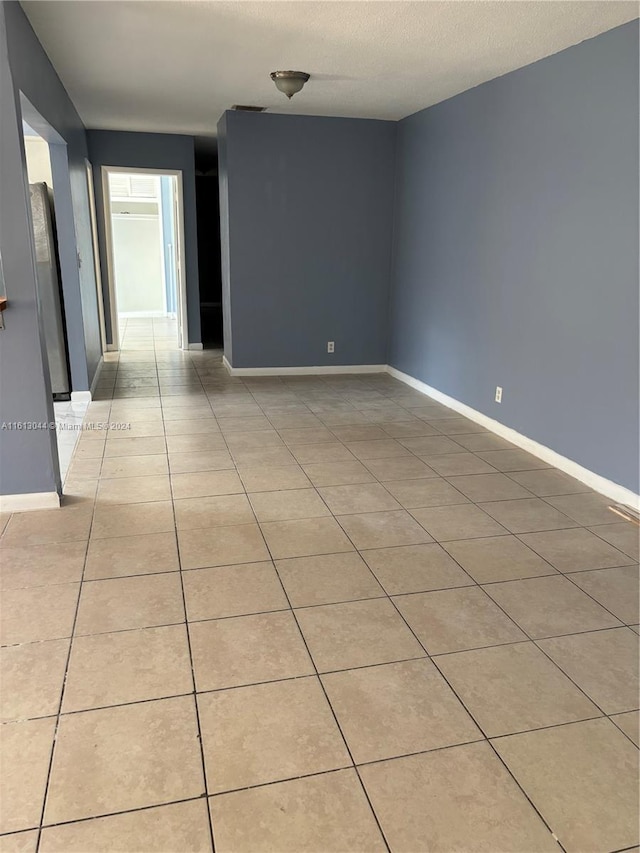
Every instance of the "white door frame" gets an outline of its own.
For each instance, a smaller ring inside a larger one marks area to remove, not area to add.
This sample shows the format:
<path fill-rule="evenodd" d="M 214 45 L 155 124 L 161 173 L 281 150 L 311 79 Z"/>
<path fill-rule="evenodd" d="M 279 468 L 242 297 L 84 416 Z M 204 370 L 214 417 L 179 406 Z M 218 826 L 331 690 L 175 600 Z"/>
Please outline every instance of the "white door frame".
<path fill-rule="evenodd" d="M 87 180 L 92 239 L 93 259 L 94 266 L 100 331 L 101 347 L 102 355 L 107 351 L 105 317 L 100 265 L 98 231 L 97 228 L 97 214 L 95 202 L 92 165 L 86 157 L 85 162 Z"/>
<path fill-rule="evenodd" d="M 109 347 L 110 350 L 120 350 L 120 345 L 115 280 L 113 248 L 113 236 L 111 224 L 111 197 L 108 177 L 110 173 L 166 175 L 175 177 L 175 196 L 178 213 L 175 224 L 177 232 L 177 242 L 179 247 L 177 269 L 178 347 L 188 351 L 188 318 L 186 284 L 186 276 L 184 266 L 184 215 L 183 192 L 183 171 L 179 170 L 113 166 L 103 165 L 101 169 L 103 196 L 103 212 L 106 241 L 107 270 L 112 343 Z"/>

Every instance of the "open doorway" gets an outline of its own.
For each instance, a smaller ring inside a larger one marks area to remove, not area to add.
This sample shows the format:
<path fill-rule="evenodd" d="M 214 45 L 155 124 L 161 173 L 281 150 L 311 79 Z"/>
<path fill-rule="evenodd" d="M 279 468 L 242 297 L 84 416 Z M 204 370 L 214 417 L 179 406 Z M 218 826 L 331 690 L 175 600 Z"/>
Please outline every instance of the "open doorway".
<path fill-rule="evenodd" d="M 23 120 L 23 133 L 34 237 L 34 243 L 38 290 L 38 297 L 51 385 L 54 401 L 70 401 L 71 387 L 59 254 L 54 208 L 54 190 L 49 145 L 27 122 Z"/>
<path fill-rule="evenodd" d="M 182 172 L 102 167 L 103 190 L 105 206 L 112 342 L 115 349 L 136 348 L 144 344 L 163 349 L 182 348 L 187 346 L 186 288 L 182 262 L 183 249 Z"/>
<path fill-rule="evenodd" d="M 33 232 L 38 294 L 38 306 L 44 339 L 45 352 L 54 409 L 60 480 L 64 483 L 81 424 L 87 408 L 87 401 L 73 401 L 71 395 L 71 380 L 58 235 L 56 225 L 54 201 L 54 186 L 50 147 L 48 142 L 23 119 L 23 132 Z"/>
<path fill-rule="evenodd" d="M 207 349 L 223 349 L 222 279 L 218 161 L 217 140 L 213 137 L 201 137 L 195 139 L 197 235 L 201 333 L 202 346 Z"/>

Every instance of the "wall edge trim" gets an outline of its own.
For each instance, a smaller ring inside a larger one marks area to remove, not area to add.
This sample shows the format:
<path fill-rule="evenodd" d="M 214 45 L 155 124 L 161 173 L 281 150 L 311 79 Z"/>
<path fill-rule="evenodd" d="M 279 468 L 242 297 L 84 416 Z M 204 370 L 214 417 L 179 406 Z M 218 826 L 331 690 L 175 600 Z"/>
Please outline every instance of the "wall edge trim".
<path fill-rule="evenodd" d="M 18 512 L 47 509 L 60 508 L 60 495 L 55 492 L 42 492 L 21 494 L 5 495 L 0 495 L 0 511 L 5 512 Z"/>
<path fill-rule="evenodd" d="M 94 376 L 90 388 L 90 393 L 92 397 L 95 392 L 102 370 L 104 363 L 104 354 L 102 354 L 99 361 L 95 371 Z"/>
<path fill-rule="evenodd" d="M 417 379 L 387 364 L 386 372 L 402 382 L 436 400 L 511 442 L 526 451 L 548 463 L 614 501 L 632 507 L 637 510 L 640 506 L 640 495 L 586 468 L 566 457 L 486 415 L 453 398 Z M 612 514 L 612 524 L 616 520 Z"/>
<path fill-rule="evenodd" d="M 193 351 L 202 351 L 204 348 L 202 343 L 200 342 L 194 342 L 188 344 L 187 349 Z"/>
<path fill-rule="evenodd" d="M 99 378 L 104 362 L 104 356 L 102 355 L 97 365 L 91 385 L 90 390 L 86 391 L 71 391 L 71 402 L 91 403 L 98 383 Z"/>

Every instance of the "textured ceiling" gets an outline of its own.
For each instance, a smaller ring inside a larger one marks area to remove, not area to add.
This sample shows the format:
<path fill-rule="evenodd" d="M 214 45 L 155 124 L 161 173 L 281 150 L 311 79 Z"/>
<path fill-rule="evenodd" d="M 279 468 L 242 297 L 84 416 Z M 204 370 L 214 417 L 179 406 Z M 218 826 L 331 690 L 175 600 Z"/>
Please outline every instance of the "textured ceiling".
<path fill-rule="evenodd" d="M 220 115 L 233 104 L 261 104 L 273 112 L 374 118 L 395 120 L 621 24 L 638 16 L 637 2 L 562 0 L 487 2 L 462 0 L 413 2 L 241 2 L 125 0 L 23 0 L 22 5 L 87 127 L 212 135 Z M 311 82 L 289 103 L 268 77 L 271 70 L 292 68 L 312 73 Z"/>

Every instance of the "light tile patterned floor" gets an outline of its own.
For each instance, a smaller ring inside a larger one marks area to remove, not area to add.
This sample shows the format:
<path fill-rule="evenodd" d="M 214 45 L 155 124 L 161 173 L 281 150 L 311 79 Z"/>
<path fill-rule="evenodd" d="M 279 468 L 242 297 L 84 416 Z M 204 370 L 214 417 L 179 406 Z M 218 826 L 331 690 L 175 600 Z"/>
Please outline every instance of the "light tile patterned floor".
<path fill-rule="evenodd" d="M 610 514 L 607 499 L 386 375 L 244 379 L 228 377 L 218 352 L 176 352 L 173 322 L 127 320 L 121 355 L 109 355 L 86 420 L 112 426 L 83 432 L 68 472 L 63 509 L 2 517 L 2 799 L 0 849 L 4 853 L 211 852 L 218 853 L 488 851 L 495 853 L 618 851 L 637 845 L 638 639 L 638 530 Z"/>

